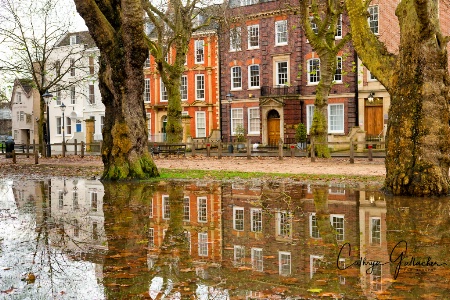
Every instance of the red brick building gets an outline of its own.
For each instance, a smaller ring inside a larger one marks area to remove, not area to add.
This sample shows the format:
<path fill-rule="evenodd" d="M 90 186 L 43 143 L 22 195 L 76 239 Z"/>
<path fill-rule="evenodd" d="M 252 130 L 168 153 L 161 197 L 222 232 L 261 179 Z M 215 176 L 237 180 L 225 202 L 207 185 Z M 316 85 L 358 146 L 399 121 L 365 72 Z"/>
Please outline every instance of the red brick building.
<path fill-rule="evenodd" d="M 250 1 L 245 2 L 231 2 L 228 13 L 238 20 L 227 27 L 222 27 L 220 34 L 221 76 L 222 140 L 235 140 L 236 130 L 240 125 L 244 127 L 246 135 L 253 142 L 259 142 L 263 144 L 277 144 L 280 139 L 287 143 L 294 143 L 295 129 L 299 123 L 304 123 L 309 128 L 311 124 L 315 92 L 320 76 L 319 72 L 310 72 L 314 66 L 320 64 L 317 54 L 313 51 L 301 29 L 299 15 L 288 9 L 287 3 L 279 1 L 265 2 Z M 329 99 L 329 133 L 333 135 L 347 135 L 352 127 L 356 125 L 357 111 L 355 94 L 357 73 L 352 72 L 355 55 L 352 47 L 349 43 L 337 57 L 339 67 Z M 347 33 L 347 21 L 344 15 L 339 30 L 336 35 L 337 40 Z M 231 102 L 225 95 L 230 93 L 234 96 Z M 298 6 L 298 2 L 292 1 L 291 6 Z"/>
<path fill-rule="evenodd" d="M 218 84 L 218 75 L 219 58 L 217 38 L 217 31 L 215 26 L 204 27 L 202 31 L 194 33 L 189 46 L 185 68 L 185 72 L 181 79 L 182 83 L 180 88 L 183 109 L 182 113 L 183 117 L 183 141 L 185 142 L 191 139 L 203 139 L 207 138 L 220 139 L 219 117 Z M 156 68 L 155 60 L 151 55 L 144 68 L 145 79 L 144 102 L 147 112 L 149 139 L 150 141 L 159 142 L 166 141 L 165 128 L 167 120 L 167 113 L 168 97 L 164 86 Z M 169 63 L 174 57 L 173 51 L 168 57 Z"/>

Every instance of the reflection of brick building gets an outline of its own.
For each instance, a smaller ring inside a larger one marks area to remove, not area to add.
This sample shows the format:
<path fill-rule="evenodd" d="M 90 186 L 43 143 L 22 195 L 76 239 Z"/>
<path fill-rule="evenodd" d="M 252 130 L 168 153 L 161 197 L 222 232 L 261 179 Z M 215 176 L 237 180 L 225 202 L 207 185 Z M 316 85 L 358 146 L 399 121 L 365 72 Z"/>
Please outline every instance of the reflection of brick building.
<path fill-rule="evenodd" d="M 184 186 L 184 197 L 182 205 L 176 207 L 183 209 L 183 218 L 182 223 L 184 229 L 187 233 L 190 244 L 190 254 L 194 262 L 199 263 L 219 263 L 222 258 L 222 241 L 221 204 L 220 187 L 215 185 L 202 185 L 188 184 Z M 171 215 L 171 209 L 175 207 L 170 205 L 169 195 L 165 185 L 161 185 L 153 195 L 151 203 L 151 208 L 149 230 L 149 244 L 151 249 L 150 254 L 150 266 L 153 259 L 157 257 L 157 249 L 162 246 L 166 230 L 168 229 Z"/>

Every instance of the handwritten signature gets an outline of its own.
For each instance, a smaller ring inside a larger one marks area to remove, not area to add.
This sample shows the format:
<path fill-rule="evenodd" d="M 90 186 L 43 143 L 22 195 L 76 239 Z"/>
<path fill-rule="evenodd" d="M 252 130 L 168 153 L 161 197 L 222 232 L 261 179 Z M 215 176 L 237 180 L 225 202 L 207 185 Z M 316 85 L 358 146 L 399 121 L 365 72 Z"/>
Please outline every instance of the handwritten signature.
<path fill-rule="evenodd" d="M 439 267 L 447 265 L 445 262 L 441 263 L 432 260 L 431 257 L 427 257 L 425 261 L 412 256 L 406 260 L 407 254 L 407 242 L 402 240 L 403 241 L 398 242 L 391 251 L 388 262 L 383 262 L 376 260 L 368 260 L 364 257 L 360 257 L 360 259 L 353 261 L 350 265 L 343 267 L 340 265 L 340 261 L 342 253 L 344 249 L 348 248 L 348 256 L 351 257 L 351 247 L 350 243 L 346 243 L 341 247 L 337 257 L 336 263 L 339 270 L 344 270 L 352 266 L 369 266 L 366 270 L 366 274 L 371 274 L 375 267 L 391 263 L 396 264 L 394 279 L 397 279 L 402 266 L 429 267 Z M 393 254 L 400 252 L 397 256 Z"/>

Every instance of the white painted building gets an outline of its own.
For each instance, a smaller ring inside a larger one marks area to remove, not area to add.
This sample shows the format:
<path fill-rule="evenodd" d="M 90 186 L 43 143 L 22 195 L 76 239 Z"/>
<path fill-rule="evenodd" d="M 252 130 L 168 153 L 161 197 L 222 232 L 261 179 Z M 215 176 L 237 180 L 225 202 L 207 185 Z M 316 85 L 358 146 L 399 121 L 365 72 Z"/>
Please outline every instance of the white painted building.
<path fill-rule="evenodd" d="M 92 39 L 87 31 L 83 32 L 70 33 L 59 42 L 58 46 L 49 58 L 49 64 L 57 64 L 61 66 L 61 71 L 65 71 L 60 84 L 49 89 L 49 93 L 53 95 L 49 108 L 50 122 L 50 139 L 52 144 L 62 142 L 64 134 L 65 142 L 72 142 L 75 138 L 79 142 L 87 140 L 86 133 L 86 119 L 94 119 L 94 133 L 93 140 L 98 141 L 102 140 L 102 136 L 101 132 L 105 113 L 105 109 L 103 104 L 98 86 L 98 67 L 99 51 Z M 61 108 L 63 102 L 66 108 L 64 114 L 64 120 Z M 52 146 L 52 150 L 60 150 L 61 146 Z M 48 77 L 54 76 L 58 76 L 58 74 L 47 74 Z"/>

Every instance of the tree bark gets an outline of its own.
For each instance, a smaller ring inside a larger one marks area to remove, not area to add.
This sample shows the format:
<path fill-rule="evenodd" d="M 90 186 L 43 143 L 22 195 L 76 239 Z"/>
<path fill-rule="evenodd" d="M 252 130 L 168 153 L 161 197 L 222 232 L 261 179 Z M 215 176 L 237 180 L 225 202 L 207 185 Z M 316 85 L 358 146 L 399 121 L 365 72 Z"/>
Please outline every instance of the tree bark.
<path fill-rule="evenodd" d="M 109 1 L 75 0 L 78 11 L 84 20 L 101 53 L 99 76 L 99 86 L 105 108 L 105 119 L 103 133 L 102 159 L 104 164 L 103 180 L 143 179 L 160 176 L 148 150 L 148 134 L 146 128 L 146 117 L 142 95 L 143 95 L 144 85 L 143 65 L 148 55 L 148 49 L 145 43 L 144 36 L 143 10 L 140 0 L 122 0 L 113 6 Z"/>
<path fill-rule="evenodd" d="M 450 136 L 449 125 L 448 89 L 449 83 L 446 41 L 440 33 L 437 4 L 432 1 L 410 0 L 401 1 L 396 11 L 400 26 L 400 50 L 397 58 L 387 52 L 386 48 L 371 34 L 368 28 L 366 16 L 361 13 L 367 8 L 358 0 L 349 0 L 347 6 L 349 11 L 354 45 L 363 62 L 385 87 L 391 95 L 391 99 L 386 137 L 386 170 L 385 189 L 395 195 L 447 195 L 449 191 L 449 140 Z"/>

